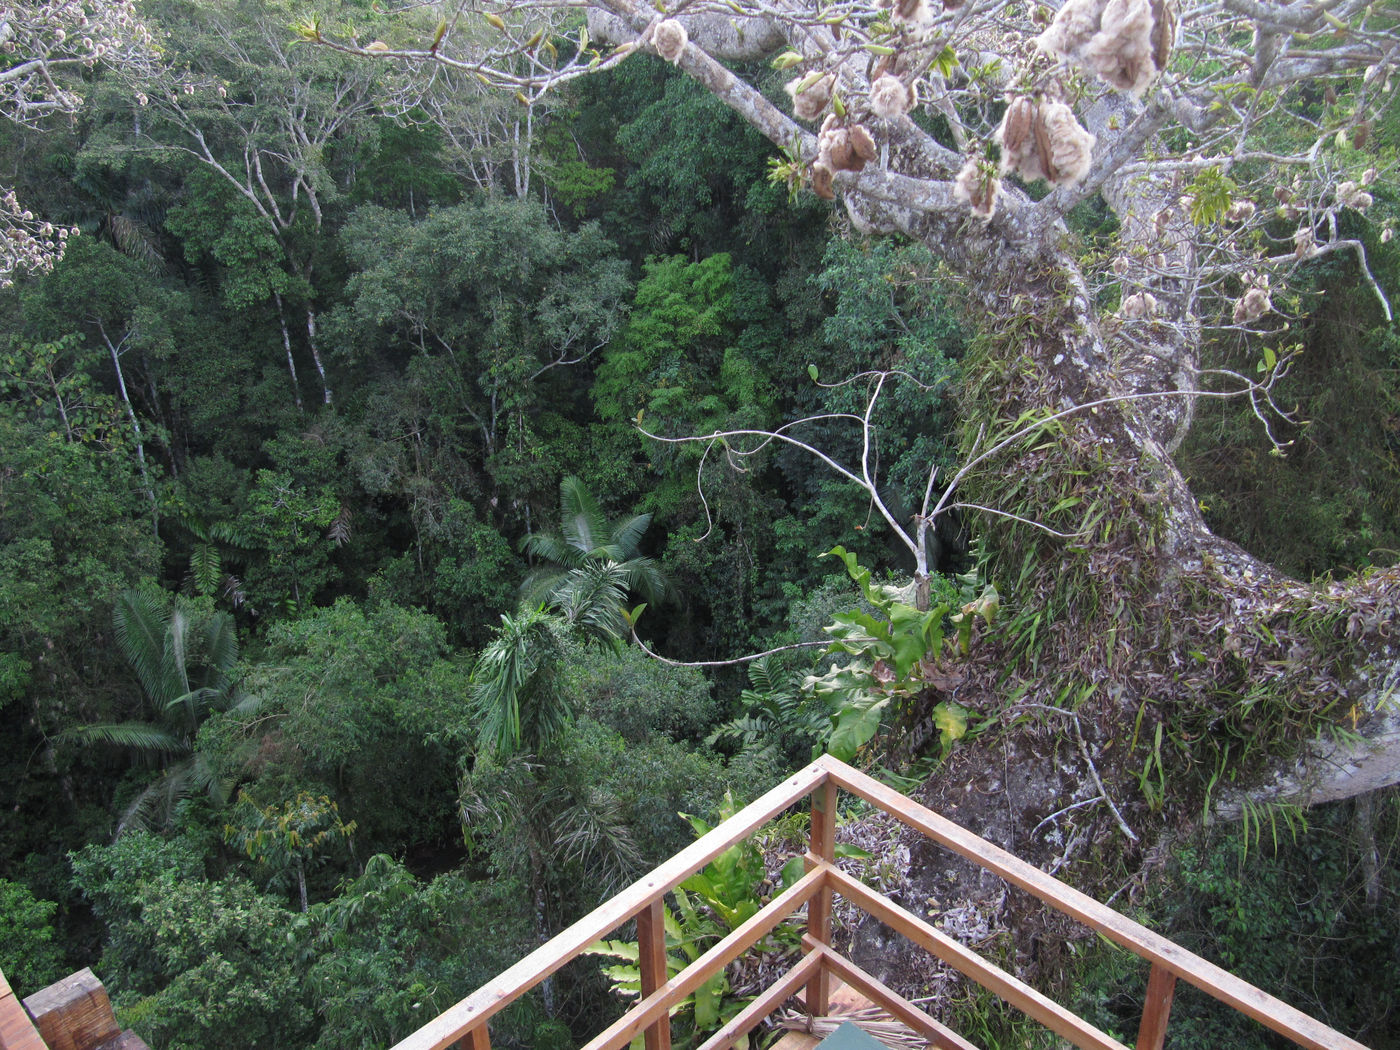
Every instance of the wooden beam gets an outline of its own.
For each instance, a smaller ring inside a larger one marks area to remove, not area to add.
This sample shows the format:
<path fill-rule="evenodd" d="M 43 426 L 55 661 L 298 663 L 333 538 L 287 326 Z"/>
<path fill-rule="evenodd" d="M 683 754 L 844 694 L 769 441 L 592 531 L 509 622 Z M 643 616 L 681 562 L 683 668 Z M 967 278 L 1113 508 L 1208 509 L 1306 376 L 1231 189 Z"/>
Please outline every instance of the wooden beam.
<path fill-rule="evenodd" d="M 0 1050 L 47 1050 L 43 1041 L 31 1018 L 0 972 Z"/>
<path fill-rule="evenodd" d="M 1173 1001 L 1176 978 L 1172 972 L 1159 964 L 1152 964 L 1146 991 L 1144 1012 L 1141 1020 L 1136 1050 L 1162 1050 Z"/>
<path fill-rule="evenodd" d="M 88 967 L 73 974 L 26 998 L 24 1004 L 49 1050 L 91 1050 L 120 1035 L 120 1030 L 104 987 Z"/>
<path fill-rule="evenodd" d="M 943 1050 L 978 1050 L 977 1047 L 896 993 L 870 974 L 841 956 L 832 954 L 827 961 L 829 969 L 848 986 L 858 991 L 908 1027 L 923 1036 L 930 1044 Z"/>
<path fill-rule="evenodd" d="M 637 918 L 640 979 L 640 997 L 644 999 L 656 992 L 667 980 L 667 957 L 665 937 L 663 902 L 658 899 L 640 911 Z M 670 1050 L 671 1042 L 670 1015 L 668 1010 L 644 1030 L 645 1050 Z"/>
<path fill-rule="evenodd" d="M 929 838 L 1021 888 L 1100 933 L 1309 1050 L 1367 1050 L 1361 1044 L 1117 912 L 866 775 L 829 756 L 821 756 L 812 765 L 824 769 L 839 786 L 868 801 Z"/>
<path fill-rule="evenodd" d="M 824 866 L 809 873 L 698 958 L 651 995 L 642 1000 L 586 1045 L 584 1050 L 615 1050 L 630 1043 L 633 1038 L 725 966 L 770 933 L 786 917 L 791 915 L 826 883 L 829 870 Z"/>
<path fill-rule="evenodd" d="M 829 871 L 832 888 L 852 903 L 990 990 L 1009 1003 L 1084 1050 L 1128 1050 L 1122 1044 L 1023 982 L 983 959 L 977 954 L 845 873 L 833 868 Z"/>
<path fill-rule="evenodd" d="M 744 1009 L 704 1042 L 697 1050 L 728 1050 L 734 1041 L 746 1034 L 790 997 L 804 984 L 810 982 L 813 972 L 824 968 L 823 963 L 833 955 L 828 949 L 818 947 L 802 958 L 782 977 L 751 1002 Z"/>
<path fill-rule="evenodd" d="M 515 964 L 505 972 L 453 1006 L 396 1045 L 394 1050 L 441 1050 L 459 1040 L 472 1027 L 500 1011 L 647 906 L 656 901 L 723 852 L 825 782 L 828 773 L 815 762 L 769 792 Z"/>
<path fill-rule="evenodd" d="M 828 781 L 812 792 L 810 835 L 810 855 L 829 864 L 834 862 L 835 837 L 838 794 L 835 784 Z M 808 904 L 807 934 L 816 943 L 830 945 L 831 938 L 832 891 L 824 887 Z M 816 970 L 805 991 L 805 1006 L 810 1016 L 823 1016 L 828 1012 L 830 997 L 830 971 L 823 966 Z"/>

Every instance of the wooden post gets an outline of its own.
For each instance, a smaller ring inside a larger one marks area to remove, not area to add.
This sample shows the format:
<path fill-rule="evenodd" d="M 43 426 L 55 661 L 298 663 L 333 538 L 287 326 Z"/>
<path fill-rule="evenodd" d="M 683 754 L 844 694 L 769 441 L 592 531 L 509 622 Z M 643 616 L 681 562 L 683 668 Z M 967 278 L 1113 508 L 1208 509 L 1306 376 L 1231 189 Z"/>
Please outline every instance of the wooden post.
<path fill-rule="evenodd" d="M 488 1028 L 484 1021 L 476 1027 L 468 1031 L 457 1044 L 458 1050 L 491 1050 Z"/>
<path fill-rule="evenodd" d="M 23 1003 L 32 1017 L 46 1045 L 52 1050 L 90 1050 L 118 1036 L 120 1032 L 105 988 L 88 967 L 26 998 Z"/>
<path fill-rule="evenodd" d="M 668 982 L 663 902 L 658 898 L 642 909 L 637 915 L 637 926 L 642 1000 Z M 659 1019 L 644 1030 L 645 1050 L 670 1050 L 671 1040 L 669 1012 L 664 1012 Z"/>
<path fill-rule="evenodd" d="M 1135 1050 L 1162 1050 L 1171 1009 L 1176 979 L 1176 975 L 1157 962 L 1151 968 L 1146 994 L 1146 1000 Z"/>
<path fill-rule="evenodd" d="M 837 788 L 833 780 L 827 779 L 812 792 L 810 854 L 831 863 L 834 859 Z M 831 938 L 832 891 L 824 886 L 809 903 L 807 933 L 817 943 L 829 946 Z M 823 965 L 806 985 L 806 1005 L 811 1017 L 825 1016 L 829 1010 L 830 974 Z"/>

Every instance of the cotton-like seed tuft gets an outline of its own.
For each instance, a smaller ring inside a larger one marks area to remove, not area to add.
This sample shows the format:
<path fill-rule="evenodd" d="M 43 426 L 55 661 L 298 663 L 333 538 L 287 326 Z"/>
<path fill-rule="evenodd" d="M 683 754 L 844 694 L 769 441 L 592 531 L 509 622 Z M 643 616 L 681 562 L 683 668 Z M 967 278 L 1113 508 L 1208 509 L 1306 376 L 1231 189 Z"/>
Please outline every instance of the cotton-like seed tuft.
<path fill-rule="evenodd" d="M 1116 88 L 1140 97 L 1166 66 L 1175 41 L 1176 13 L 1173 0 L 1068 0 L 1047 29 L 1037 39 L 1037 47 L 1061 61 L 1088 69 Z"/>
<path fill-rule="evenodd" d="M 1295 256 L 1299 259 L 1305 259 L 1316 253 L 1316 241 L 1314 232 L 1311 227 L 1302 227 L 1296 231 L 1293 239 L 1295 247 Z"/>
<path fill-rule="evenodd" d="M 887 119 L 893 119 L 906 115 L 913 106 L 914 98 L 913 91 L 897 77 L 887 73 L 875 80 L 871 87 L 869 101 L 871 111 L 875 116 Z"/>
<path fill-rule="evenodd" d="M 1123 299 L 1120 309 L 1120 315 L 1126 320 L 1140 320 L 1149 319 L 1157 315 L 1159 304 L 1155 296 L 1148 292 L 1141 291 L 1131 294 Z"/>
<path fill-rule="evenodd" d="M 1364 211 L 1374 203 L 1373 195 L 1363 190 L 1355 181 L 1346 181 L 1338 185 L 1336 195 L 1338 203 L 1345 207 L 1353 208 L 1358 211 Z"/>
<path fill-rule="evenodd" d="M 988 222 L 994 215 L 1000 188 L 1000 180 L 993 171 L 987 170 L 977 159 L 969 159 L 963 166 L 954 182 L 954 197 L 958 201 L 969 206 L 973 213 Z"/>
<path fill-rule="evenodd" d="M 833 200 L 835 196 L 833 185 L 834 174 L 833 170 L 820 162 L 812 164 L 812 189 L 819 198 Z"/>
<path fill-rule="evenodd" d="M 785 89 L 793 100 L 794 115 L 800 119 L 813 121 L 819 118 L 830 102 L 835 84 L 835 77 L 831 74 L 826 74 L 810 81 L 810 75 L 796 78 L 786 84 Z"/>
<path fill-rule="evenodd" d="M 1252 201 L 1246 200 L 1240 200 L 1232 203 L 1225 213 L 1226 220 L 1232 223 L 1243 223 L 1252 218 L 1256 211 L 1256 207 Z"/>
<path fill-rule="evenodd" d="M 1062 103 L 1039 103 L 1027 97 L 1012 99 L 994 136 L 1001 147 L 1001 173 L 1014 172 L 1028 183 L 1042 178 L 1057 186 L 1072 186 L 1081 181 L 1090 169 L 1095 137 L 1080 125 L 1069 107 Z"/>
<path fill-rule="evenodd" d="M 910 27 L 919 27 L 929 24 L 932 20 L 932 12 L 926 0 L 894 0 L 892 7 L 892 20 L 895 24 Z"/>
<path fill-rule="evenodd" d="M 667 19 L 657 24 L 653 36 L 653 44 L 659 56 L 677 66 L 688 43 L 688 32 L 678 20 Z"/>
<path fill-rule="evenodd" d="M 1273 308 L 1267 289 L 1259 287 L 1251 287 L 1245 293 L 1235 304 L 1233 312 L 1233 320 L 1235 324 L 1246 324 L 1257 320 Z"/>
<path fill-rule="evenodd" d="M 1041 106 L 1041 122 L 1049 148 L 1049 164 L 1045 166 L 1049 181 L 1059 186 L 1072 186 L 1083 180 L 1092 165 L 1092 151 L 1096 141 L 1096 137 L 1081 126 L 1068 105 L 1056 102 Z M 1045 144 L 1038 138 L 1038 143 L 1043 150 Z"/>
<path fill-rule="evenodd" d="M 878 148 L 873 138 L 867 128 L 860 124 L 852 124 L 848 130 L 849 138 L 852 149 L 857 157 L 863 162 L 869 162 L 875 160 L 878 155 Z"/>

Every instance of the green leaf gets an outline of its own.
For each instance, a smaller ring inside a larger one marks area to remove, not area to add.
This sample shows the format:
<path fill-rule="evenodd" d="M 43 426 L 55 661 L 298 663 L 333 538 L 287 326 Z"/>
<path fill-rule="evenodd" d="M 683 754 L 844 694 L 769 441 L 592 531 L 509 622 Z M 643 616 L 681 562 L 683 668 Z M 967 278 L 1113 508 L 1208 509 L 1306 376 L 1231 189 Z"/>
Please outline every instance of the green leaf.
<path fill-rule="evenodd" d="M 934 709 L 934 723 L 945 738 L 945 742 L 961 739 L 967 733 L 968 713 L 966 709 L 955 703 L 946 701 L 938 704 Z"/>
<path fill-rule="evenodd" d="M 780 884 L 783 890 L 788 889 L 803 877 L 806 870 L 804 858 L 800 856 L 795 856 L 788 861 L 781 870 L 780 877 Z"/>
<path fill-rule="evenodd" d="M 841 761 L 849 761 L 863 745 L 875 736 L 880 726 L 883 708 L 888 704 L 886 699 L 864 707 L 847 707 L 836 716 L 836 723 L 827 746 L 828 753 Z"/>

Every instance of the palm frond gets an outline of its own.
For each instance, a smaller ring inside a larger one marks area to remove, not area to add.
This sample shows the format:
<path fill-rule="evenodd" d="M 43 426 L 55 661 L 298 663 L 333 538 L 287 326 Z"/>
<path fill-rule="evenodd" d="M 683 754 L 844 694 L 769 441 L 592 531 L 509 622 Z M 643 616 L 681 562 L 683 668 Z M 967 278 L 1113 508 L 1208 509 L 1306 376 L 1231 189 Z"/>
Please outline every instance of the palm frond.
<path fill-rule="evenodd" d="M 765 656 L 751 662 L 748 667 L 748 676 L 754 691 L 759 694 L 775 692 L 778 688 L 776 675 L 777 667 L 773 664 L 771 656 Z"/>
<path fill-rule="evenodd" d="M 148 696 L 159 702 L 163 688 L 165 649 L 165 639 L 169 623 L 169 612 L 149 594 L 136 590 L 127 590 L 118 596 L 114 609 L 113 620 L 116 639 L 123 656 L 137 674 Z"/>
<path fill-rule="evenodd" d="M 557 535 L 550 533 L 530 533 L 523 542 L 523 550 L 532 557 L 555 566 L 565 568 L 573 568 L 583 563 L 586 558 L 586 552 L 577 550 Z"/>
<path fill-rule="evenodd" d="M 620 555 L 615 560 L 624 562 L 639 555 L 641 540 L 650 525 L 652 518 L 651 513 L 643 513 L 621 521 L 612 528 L 609 540 L 610 545 L 616 548 Z"/>
<path fill-rule="evenodd" d="M 520 594 L 521 607 L 530 608 L 537 607 L 548 602 L 551 596 L 563 583 L 572 569 L 559 568 L 558 565 L 539 569 L 529 574 L 521 585 Z"/>
<path fill-rule="evenodd" d="M 654 559 L 643 557 L 634 557 L 620 564 L 628 590 L 636 592 L 650 604 L 658 605 L 668 602 L 673 596 L 674 589 L 669 578 Z"/>
<path fill-rule="evenodd" d="M 578 628 L 586 635 L 597 640 L 610 641 L 623 637 L 627 628 L 621 614 L 627 595 L 626 577 L 620 566 L 610 562 L 594 563 L 569 573 L 563 583 L 553 594 L 551 604 L 567 622 Z"/>
<path fill-rule="evenodd" d="M 165 771 L 161 776 L 139 793 L 123 812 L 117 824 L 116 838 L 132 830 L 152 830 L 169 825 L 173 817 L 176 805 L 191 794 L 195 776 L 194 763 L 191 759 Z"/>
<path fill-rule="evenodd" d="M 205 624 L 203 634 L 204 656 L 206 663 L 204 682 L 207 687 L 223 692 L 227 690 L 230 671 L 238 661 L 239 649 L 235 623 L 232 616 L 223 612 L 212 614 Z"/>
<path fill-rule="evenodd" d="M 151 694 L 158 705 L 168 708 L 181 701 L 185 702 L 191 718 L 196 717 L 190 699 L 192 693 L 188 671 L 189 654 L 188 649 L 190 622 L 189 614 L 177 599 L 172 605 L 165 640 L 165 657 L 162 663 L 163 674 L 162 694 Z M 163 695 L 174 692 L 174 696 Z"/>
<path fill-rule="evenodd" d="M 596 500 L 579 478 L 571 475 L 563 478 L 560 485 L 561 529 L 565 540 L 574 550 L 588 555 L 607 542 L 609 530 L 607 520 Z"/>
<path fill-rule="evenodd" d="M 579 862 L 589 877 L 600 884 L 604 893 L 626 884 L 642 865 L 641 854 L 632 837 L 617 798 L 595 787 L 587 787 L 570 798 L 555 800 L 564 803 L 550 825 L 556 844 L 567 860 Z"/>
<path fill-rule="evenodd" d="M 168 755 L 189 754 L 190 748 L 188 740 L 169 731 L 147 723 L 116 723 L 84 726 L 68 730 L 60 735 L 60 739 L 69 739 L 85 744 L 107 744 L 132 750 L 153 752 Z"/>

